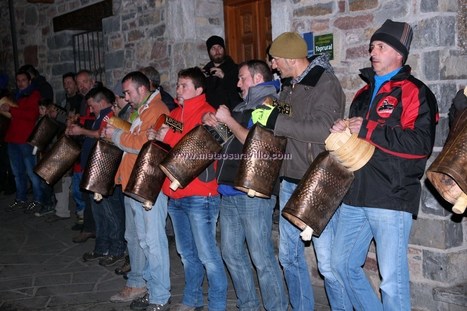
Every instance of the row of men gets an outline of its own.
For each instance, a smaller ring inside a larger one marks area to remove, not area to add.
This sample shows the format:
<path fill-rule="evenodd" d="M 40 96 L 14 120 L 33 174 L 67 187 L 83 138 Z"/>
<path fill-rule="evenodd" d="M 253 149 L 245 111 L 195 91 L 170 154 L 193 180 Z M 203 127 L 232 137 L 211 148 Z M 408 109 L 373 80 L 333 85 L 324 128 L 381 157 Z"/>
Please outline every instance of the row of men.
<path fill-rule="evenodd" d="M 291 78 L 280 93 L 280 101 L 290 104 L 289 114 L 280 114 L 277 109 L 262 106 L 265 96 L 277 97 L 277 89 L 266 64 L 260 61 L 251 61 L 240 65 L 238 84 L 245 101 L 231 110 L 222 104 L 216 111 L 206 102 L 202 81 L 204 77 L 195 67 L 179 72 L 177 87 L 177 101 L 180 106 L 169 115 L 185 124 L 183 133 L 171 132 L 167 126 L 159 130 L 147 129 L 147 138 L 159 140 L 174 146 L 187 131 L 201 122 L 214 126 L 219 122 L 226 124 L 236 137 L 224 146 L 224 153 L 241 153 L 241 148 L 253 120 L 274 131 L 274 135 L 287 137 L 287 152 L 293 160 L 284 160 L 280 176 L 279 206 L 282 210 L 314 157 L 323 150 L 323 141 L 330 132 L 341 132 L 347 128 L 377 146 L 375 154 L 366 166 L 355 174 L 355 179 L 342 204 L 320 236 L 313 239 L 319 270 L 324 277 L 326 292 L 333 310 L 410 310 L 410 295 L 407 250 L 413 215 L 417 214 L 420 196 L 420 179 L 432 149 L 438 113 L 435 96 L 423 83 L 410 75 L 410 67 L 406 65 L 413 31 L 408 24 L 388 21 L 371 37 L 370 50 L 372 68 L 363 69 L 362 74 L 369 83 L 354 98 L 348 120 L 343 121 L 345 95 L 325 56 L 307 58 L 306 44 L 297 33 L 284 33 L 273 41 L 269 52 L 272 57 L 272 67 L 277 69 L 283 78 Z M 282 285 L 281 272 L 274 255 L 271 234 L 271 217 L 275 199 L 250 198 L 232 187 L 239 162 L 220 160 L 216 185 L 213 172 L 206 171 L 184 189 L 171 190 L 167 179 L 153 209 L 145 212 L 140 203 L 129 199 L 137 224 L 139 213 L 141 224 L 154 210 L 160 217 L 152 223 L 162 224 L 155 229 L 142 225 L 143 233 L 138 237 L 140 245 L 148 245 L 146 259 L 152 256 L 149 239 L 159 246 L 157 256 L 166 255 L 166 241 L 163 229 L 166 207 L 172 220 L 177 248 L 184 264 L 186 283 L 182 304 L 176 310 L 195 310 L 203 307 L 202 284 L 205 270 L 208 281 L 208 306 L 210 310 L 225 310 L 226 284 L 222 258 L 232 278 L 241 310 L 259 309 L 259 300 L 256 294 L 249 258 L 257 270 L 263 305 L 266 310 L 286 310 L 290 302 L 293 310 L 314 310 L 314 299 L 302 241 L 311 239 L 310 232 L 301 232 L 281 216 L 279 257 L 288 290 L 288 300 Z M 379 267 L 382 277 L 381 298 L 374 292 L 362 269 L 371 239 L 376 241 Z M 152 284 L 150 277 L 146 284 L 149 294 L 132 302 L 134 310 L 145 303 L 168 310 L 169 294 L 160 283 Z M 103 133 L 117 145 L 124 145 L 126 133 L 107 126 Z M 127 297 L 144 290 L 130 282 L 131 271 L 127 287 L 113 298 Z M 219 213 L 222 251 L 217 250 L 215 239 L 215 225 Z M 161 281 L 168 272 L 159 270 L 164 260 L 160 257 L 151 273 L 162 272 L 157 279 Z M 132 91 L 126 76 L 123 81 L 123 92 Z M 145 122 L 141 114 L 141 131 Z"/>
<path fill-rule="evenodd" d="M 243 102 L 230 108 L 222 104 L 216 109 L 207 102 L 205 92 L 205 74 L 197 67 L 183 69 L 178 73 L 176 108 L 169 112 L 157 90 L 151 94 L 147 77 L 140 72 L 131 72 L 122 79 L 122 88 L 125 99 L 135 109 L 129 118 L 133 122 L 129 132 L 104 124 L 113 103 L 112 92 L 102 87 L 91 89 L 85 98 L 96 115 L 92 130 L 111 141 L 125 152 L 115 179 L 117 186 L 113 196 L 105 198 L 99 204 L 101 213 L 114 212 L 112 201 L 125 187 L 139 151 L 146 141 L 155 139 L 173 146 L 197 124 L 215 125 L 219 122 L 227 125 L 235 136 L 225 144 L 222 152 L 239 154 L 249 129 L 255 121 L 273 131 L 274 135 L 286 137 L 288 158 L 283 161 L 280 176 L 279 207 L 283 208 L 314 158 L 324 150 L 324 141 L 330 132 L 340 132 L 347 129 L 376 146 L 375 154 L 364 167 L 355 173 L 355 178 L 341 205 L 319 237 L 312 237 L 310 230 L 301 231 L 280 216 L 279 264 L 274 254 L 271 233 L 272 213 L 276 199 L 251 198 L 232 187 L 239 163 L 235 160 L 220 160 L 216 168 L 211 166 L 186 187 L 173 192 L 167 179 L 152 209 L 146 211 L 140 202 L 124 195 L 125 235 L 131 266 L 126 286 L 110 299 L 115 302 L 132 300 L 130 307 L 135 310 L 201 310 L 204 306 L 202 285 L 206 274 L 208 282 L 208 310 L 226 310 L 227 283 L 224 262 L 232 278 L 239 310 L 258 310 L 260 306 L 251 265 L 256 269 L 264 309 L 271 310 L 302 310 L 314 310 L 313 290 L 304 251 L 304 242 L 312 239 L 320 272 L 324 278 L 326 293 L 333 310 L 410 310 L 410 294 L 407 250 L 413 215 L 417 215 L 420 196 L 420 182 L 427 159 L 432 150 L 438 113 L 436 100 L 429 88 L 410 74 L 410 68 L 406 63 L 412 38 L 412 30 L 409 24 L 387 20 L 371 37 L 369 50 L 372 67 L 361 69 L 361 76 L 367 84 L 355 96 L 347 119 L 343 121 L 345 102 L 344 92 L 326 56 L 307 57 L 306 42 L 296 33 L 284 33 L 274 40 L 269 51 L 273 68 L 278 70 L 282 79 L 288 78 L 280 90 L 266 63 L 256 60 L 240 64 L 237 85 L 241 90 Z M 165 227 L 167 212 L 172 221 L 177 249 L 185 271 L 185 288 L 181 304 L 171 307 L 168 247 Z M 362 268 L 370 243 L 374 238 L 382 282 L 380 286 L 381 297 L 374 291 Z M 96 246 L 92 255 L 99 256 L 112 253 L 111 227 L 101 228 L 106 222 L 96 218 Z M 175 132 L 164 126 L 158 130 L 151 129 L 156 119 L 164 113 L 183 123 L 183 132 Z M 288 105 L 288 114 L 279 113 L 278 109 L 262 105 L 265 97 L 273 97 Z M 218 249 L 215 236 L 218 217 L 220 221 L 221 245 Z M 78 134 L 80 127 L 74 126 L 68 128 L 68 134 Z M 288 296 L 283 283 L 282 274 L 285 278 Z M 101 219 L 113 219 L 106 214 Z"/>

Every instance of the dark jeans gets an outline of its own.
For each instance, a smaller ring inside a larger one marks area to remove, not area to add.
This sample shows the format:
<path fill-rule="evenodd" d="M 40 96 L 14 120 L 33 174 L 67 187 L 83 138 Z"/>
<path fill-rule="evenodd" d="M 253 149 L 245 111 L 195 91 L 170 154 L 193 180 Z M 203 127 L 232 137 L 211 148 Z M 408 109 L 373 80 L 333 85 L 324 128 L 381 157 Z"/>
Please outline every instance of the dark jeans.
<path fill-rule="evenodd" d="M 93 194 L 85 190 L 84 189 L 82 193 L 83 195 L 83 200 L 85 204 L 84 215 L 83 223 L 83 227 L 82 231 L 85 232 L 96 232 L 96 226 L 94 217 L 93 212 L 93 204 L 90 202 L 94 201 L 93 198 Z"/>
<path fill-rule="evenodd" d="M 124 237 L 125 227 L 125 215 L 124 206 L 122 203 L 122 195 L 121 187 L 117 186 L 111 196 L 105 197 L 102 200 L 98 202 L 91 198 L 92 212 L 94 217 L 96 228 L 96 233 L 95 252 L 109 255 L 120 256 L 124 253 L 126 246 Z"/>

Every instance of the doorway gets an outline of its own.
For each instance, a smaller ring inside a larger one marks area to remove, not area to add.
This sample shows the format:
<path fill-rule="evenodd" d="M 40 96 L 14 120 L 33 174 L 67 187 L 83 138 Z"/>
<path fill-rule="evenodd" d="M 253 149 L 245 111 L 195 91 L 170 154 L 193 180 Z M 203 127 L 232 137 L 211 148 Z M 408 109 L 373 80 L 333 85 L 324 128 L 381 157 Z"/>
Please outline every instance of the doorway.
<path fill-rule="evenodd" d="M 266 48 L 272 41 L 271 13 L 271 0 L 224 0 L 225 31 L 227 44 L 227 52 L 233 59 L 237 63 L 252 59 L 259 59 L 264 60 Z"/>

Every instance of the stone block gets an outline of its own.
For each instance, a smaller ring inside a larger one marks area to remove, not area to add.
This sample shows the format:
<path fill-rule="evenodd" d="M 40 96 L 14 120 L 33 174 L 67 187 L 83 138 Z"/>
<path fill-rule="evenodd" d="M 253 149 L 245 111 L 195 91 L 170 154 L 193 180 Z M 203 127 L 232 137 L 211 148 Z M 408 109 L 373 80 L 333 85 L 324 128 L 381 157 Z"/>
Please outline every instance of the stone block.
<path fill-rule="evenodd" d="M 335 3 L 333 2 L 328 2 L 326 3 L 319 3 L 311 6 L 307 6 L 296 9 L 293 14 L 296 17 L 302 17 L 319 16 L 321 17 L 325 15 L 332 14 L 335 8 Z"/>
<path fill-rule="evenodd" d="M 455 51 L 453 50 L 449 52 L 448 56 L 444 58 L 441 62 L 442 67 L 441 68 L 441 79 L 446 80 L 467 79 L 467 58 L 465 53 L 460 51 Z M 454 97 L 455 93 L 451 96 Z"/>
<path fill-rule="evenodd" d="M 364 44 L 366 45 L 363 45 L 346 49 L 345 55 L 345 59 L 349 60 L 363 58 L 367 57 L 368 59 L 368 45 Z"/>
<path fill-rule="evenodd" d="M 127 40 L 130 42 L 134 41 L 138 41 L 143 38 L 145 37 L 145 35 L 143 31 L 135 29 L 128 32 L 127 36 Z"/>
<path fill-rule="evenodd" d="M 30 6 L 25 8 L 25 13 L 24 17 L 25 17 L 24 21 L 26 26 L 37 26 L 39 22 L 39 13 L 37 9 L 37 6 Z"/>
<path fill-rule="evenodd" d="M 371 24 L 373 20 L 373 15 L 366 15 L 352 16 L 348 16 L 337 18 L 334 22 L 334 26 L 342 30 L 357 29 L 361 29 L 369 27 Z"/>
<path fill-rule="evenodd" d="M 411 282 L 410 286 L 411 290 L 411 298 L 412 310 L 415 311 L 419 310 L 424 311 L 439 310 L 438 308 L 439 302 L 434 301 L 433 296 L 433 285 L 428 283 L 416 282 Z"/>
<path fill-rule="evenodd" d="M 458 285 L 449 287 L 438 287 L 433 289 L 433 296 L 434 300 L 439 301 L 445 302 L 451 304 L 455 304 L 455 305 L 467 307 L 467 282 L 464 282 Z"/>
<path fill-rule="evenodd" d="M 465 268 L 465 258 L 467 258 L 467 249 L 444 253 L 435 252 L 428 250 L 423 250 L 423 272 L 424 278 L 434 281 L 442 282 L 446 284 L 458 284 L 464 282 L 467 278 L 467 271 Z"/>
<path fill-rule="evenodd" d="M 359 11 L 368 10 L 374 8 L 376 8 L 378 4 L 378 0 L 349 0 L 349 9 L 351 12 L 354 11 Z"/>
<path fill-rule="evenodd" d="M 410 244 L 428 247 L 443 250 L 463 245 L 463 235 L 462 224 L 454 222 L 449 219 L 424 218 L 418 217 L 413 223 L 411 236 L 410 240 Z"/>
<path fill-rule="evenodd" d="M 167 42 L 163 40 L 156 40 L 153 45 L 151 51 L 151 57 L 150 55 L 151 60 L 158 60 L 169 57 L 168 51 Z"/>
<path fill-rule="evenodd" d="M 439 80 L 440 76 L 440 68 L 439 51 L 431 51 L 429 52 L 423 53 L 424 60 L 423 67 L 423 75 L 430 78 L 430 80 Z"/>
<path fill-rule="evenodd" d="M 165 32 L 166 28 L 166 26 L 167 25 L 163 24 L 152 28 L 149 32 L 148 34 L 149 38 L 155 39 L 159 38 L 163 40 L 164 40 L 163 36 Z"/>
<path fill-rule="evenodd" d="M 51 49 L 56 49 L 69 48 L 73 46 L 73 37 L 71 33 L 69 32 L 63 31 L 65 32 L 59 32 L 50 37 L 53 41 L 48 41 L 48 47 Z"/>
<path fill-rule="evenodd" d="M 423 279 L 423 261 L 422 263 L 423 257 L 423 253 L 421 249 L 413 247 L 409 245 L 407 258 L 408 256 L 408 260 L 410 275 L 410 279 L 413 280 Z"/>
<path fill-rule="evenodd" d="M 439 47 L 451 47 L 455 45 L 455 36 L 456 32 L 455 25 L 455 18 L 448 16 L 438 16 L 436 17 L 428 18 L 424 20 L 419 21 L 414 27 L 414 34 L 412 44 L 412 46 L 419 48 L 427 48 L 436 46 Z"/>
<path fill-rule="evenodd" d="M 438 10 L 438 0 L 421 0 L 420 5 L 420 11 L 423 13 L 437 12 Z"/>
<path fill-rule="evenodd" d="M 59 63 L 52 65 L 52 75 L 56 76 L 60 76 L 68 72 L 73 71 L 75 70 L 73 62 L 67 62 L 63 63 Z"/>
<path fill-rule="evenodd" d="M 107 35 L 111 33 L 118 32 L 120 32 L 121 28 L 121 17 L 119 16 L 109 16 L 111 17 L 104 18 L 102 21 L 103 33 Z"/>
<path fill-rule="evenodd" d="M 105 66 L 106 70 L 115 69 L 121 68 L 124 63 L 125 59 L 125 52 L 121 50 L 120 51 L 110 52 L 112 53 L 107 53 L 105 59 Z"/>

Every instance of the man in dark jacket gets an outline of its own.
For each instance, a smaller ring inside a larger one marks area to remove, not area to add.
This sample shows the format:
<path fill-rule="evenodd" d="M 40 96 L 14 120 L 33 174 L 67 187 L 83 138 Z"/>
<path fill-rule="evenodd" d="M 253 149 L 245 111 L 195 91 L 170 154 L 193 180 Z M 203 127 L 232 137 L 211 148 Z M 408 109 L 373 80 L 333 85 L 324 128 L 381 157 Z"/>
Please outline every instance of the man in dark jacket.
<path fill-rule="evenodd" d="M 413 216 L 418 213 L 421 189 L 420 180 L 424 173 L 426 162 L 432 151 L 438 114 L 436 98 L 427 86 L 410 74 L 411 69 L 408 65 L 404 65 L 407 59 L 413 34 L 412 29 L 407 23 L 387 20 L 371 37 L 369 50 L 372 67 L 361 69 L 361 77 L 368 84 L 358 91 L 350 107 L 348 128 L 360 138 L 369 142 L 376 147 L 373 156 L 365 166 L 356 172 L 350 189 L 344 198 L 341 207 L 332 254 L 332 268 L 336 275 L 344 285 L 354 308 L 358 310 L 411 310 L 408 258 L 407 253 Z M 379 271 L 382 279 L 380 286 L 381 298 L 375 293 L 362 268 L 372 239 L 375 240 Z M 345 130 L 347 126 L 343 120 L 337 120 L 332 127 L 331 132 L 340 132 Z"/>
<path fill-rule="evenodd" d="M 345 104 L 345 96 L 338 80 L 334 73 L 326 55 L 321 55 L 308 59 L 306 42 L 299 34 L 291 32 L 285 32 L 275 39 L 272 44 L 269 52 L 272 57 L 272 68 L 279 70 L 282 79 L 289 78 L 280 95 L 280 101 L 286 114 L 278 113 L 278 109 L 257 108 L 253 113 L 253 120 L 258 119 L 259 123 L 274 130 L 274 135 L 287 137 L 286 154 L 291 157 L 283 160 L 281 170 L 281 180 L 279 196 L 279 204 L 282 211 L 306 171 L 318 154 L 324 151 L 324 142 L 334 121 L 343 116 Z M 279 259 L 283 267 L 291 305 L 293 310 L 314 310 L 314 296 L 304 251 L 304 244 L 302 240 L 311 240 L 311 235 L 307 231 L 302 232 L 285 218 L 281 216 L 279 220 L 280 234 Z M 331 257 L 331 248 L 338 212 L 336 212 L 318 239 L 313 237 L 313 245 L 316 253 L 319 271 L 324 276 L 326 292 L 332 309 L 341 310 L 347 310 L 350 304 L 343 288 L 332 273 L 330 265 Z"/>
<path fill-rule="evenodd" d="M 223 39 L 218 36 L 211 36 L 206 42 L 206 44 L 209 55 L 211 61 L 202 68 L 207 78 L 206 79 L 205 92 L 208 103 L 216 109 L 221 105 L 226 105 L 231 111 L 242 100 L 238 93 L 237 85 L 238 75 L 238 67 L 230 56 L 226 55 L 225 50 L 225 44 Z"/>

